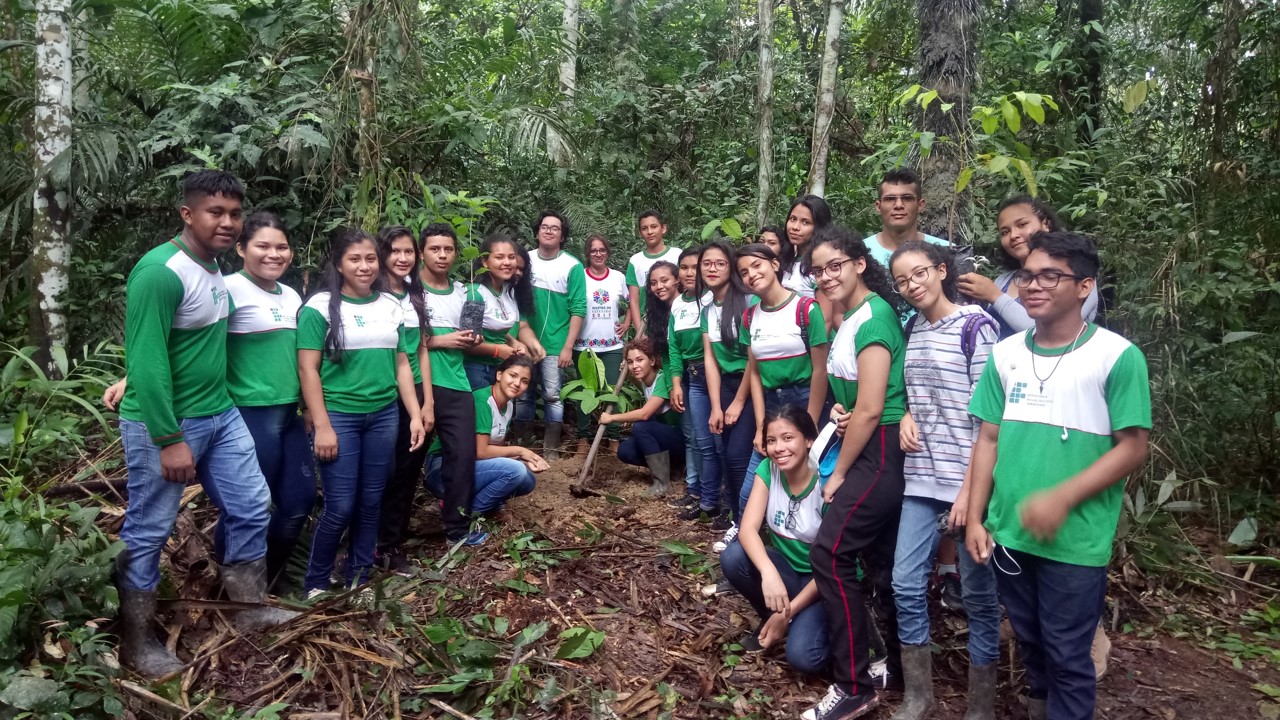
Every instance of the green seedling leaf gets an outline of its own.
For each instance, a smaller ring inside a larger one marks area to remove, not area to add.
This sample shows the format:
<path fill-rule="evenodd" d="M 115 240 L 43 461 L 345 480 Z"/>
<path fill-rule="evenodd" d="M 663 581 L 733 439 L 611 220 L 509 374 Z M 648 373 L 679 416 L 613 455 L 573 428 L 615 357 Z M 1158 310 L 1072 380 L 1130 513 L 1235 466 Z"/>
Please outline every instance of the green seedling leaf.
<path fill-rule="evenodd" d="M 604 642 L 605 636 L 603 632 L 581 627 L 575 627 L 564 630 L 560 636 L 560 644 L 556 651 L 555 658 L 560 659 L 578 659 L 585 658 L 593 654 L 600 646 Z"/>

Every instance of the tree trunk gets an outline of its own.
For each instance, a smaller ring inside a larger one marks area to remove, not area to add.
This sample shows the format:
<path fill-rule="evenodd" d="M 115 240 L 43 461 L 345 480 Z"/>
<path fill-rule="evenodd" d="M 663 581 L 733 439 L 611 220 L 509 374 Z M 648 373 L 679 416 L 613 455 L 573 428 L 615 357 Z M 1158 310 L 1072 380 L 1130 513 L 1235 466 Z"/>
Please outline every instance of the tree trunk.
<path fill-rule="evenodd" d="M 1241 40 L 1240 23 L 1245 13 L 1240 0 L 1223 0 L 1223 22 L 1217 34 L 1217 44 L 1207 65 L 1205 82 L 1201 87 L 1202 103 L 1197 116 L 1197 125 L 1209 131 L 1209 161 L 1213 172 L 1210 178 L 1216 178 L 1219 174 L 1217 166 L 1227 159 L 1224 140 L 1230 128 L 1235 123 L 1234 102 L 1237 92 L 1239 62 L 1237 58 Z"/>
<path fill-rule="evenodd" d="M 31 334 L 41 362 L 52 376 L 62 376 L 52 359 L 55 346 L 65 348 L 68 342 L 67 320 L 62 297 L 68 286 L 71 243 L 69 232 L 70 204 L 70 171 L 72 75 L 70 0 L 40 0 L 37 5 L 35 76 L 37 87 L 34 127 L 34 175 L 38 182 L 33 199 L 32 234 L 32 264 Z"/>
<path fill-rule="evenodd" d="M 835 91 L 839 61 L 839 42 L 843 21 L 845 0 L 831 0 L 825 32 L 825 42 L 818 88 L 814 126 L 812 138 L 811 163 L 809 171 L 809 194 L 824 196 L 830 142 L 830 130 L 835 110 Z"/>
<path fill-rule="evenodd" d="M 373 3 L 366 0 L 360 4 L 347 26 L 350 42 L 348 52 L 348 74 L 357 82 L 359 109 L 357 132 L 356 158 L 359 169 L 356 201 L 352 210 L 360 215 L 356 218 L 361 227 L 370 232 L 376 231 L 379 223 L 381 200 L 381 153 L 378 135 L 377 108 L 377 68 L 376 64 L 378 24 L 374 22 Z"/>
<path fill-rule="evenodd" d="M 766 224 L 773 162 L 772 129 L 773 59 L 774 40 L 773 35 L 773 0 L 758 0 L 758 12 L 757 19 L 759 43 L 757 108 L 758 178 L 756 213 L 756 227 L 762 227 Z"/>
<path fill-rule="evenodd" d="M 571 107 L 576 88 L 576 68 L 579 37 L 579 26 L 580 4 L 579 0 L 565 0 L 562 27 L 562 57 L 559 68 L 559 78 L 560 92 L 563 97 L 561 104 L 566 110 Z M 558 167 L 568 167 L 572 159 L 567 146 L 560 134 L 552 125 L 548 124 L 546 130 L 547 149 L 553 161 Z"/>
<path fill-rule="evenodd" d="M 929 152 L 922 152 L 921 173 L 926 204 L 920 216 L 922 230 L 929 234 L 950 239 L 955 244 L 965 244 L 968 237 L 967 218 L 967 193 L 956 194 L 955 184 L 968 155 L 966 124 L 971 112 L 971 97 L 977 62 L 976 36 L 979 8 L 977 0 L 918 0 L 919 33 L 918 48 L 918 65 L 923 91 L 936 90 L 939 96 L 917 115 L 918 128 L 923 132 L 933 133 L 935 139 Z M 953 106 L 947 111 L 941 110 L 944 103 Z"/>

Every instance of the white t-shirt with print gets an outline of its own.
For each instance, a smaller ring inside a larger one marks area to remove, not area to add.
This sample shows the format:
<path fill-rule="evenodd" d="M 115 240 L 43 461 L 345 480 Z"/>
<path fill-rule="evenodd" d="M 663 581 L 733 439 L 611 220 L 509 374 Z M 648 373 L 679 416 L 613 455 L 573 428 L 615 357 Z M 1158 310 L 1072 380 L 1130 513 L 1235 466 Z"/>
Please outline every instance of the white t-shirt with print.
<path fill-rule="evenodd" d="M 590 269 L 586 269 L 586 315 L 582 328 L 573 348 L 578 351 L 590 349 L 600 353 L 620 349 L 624 343 L 617 335 L 615 326 L 622 321 L 618 303 L 628 301 L 628 291 L 623 273 L 609 268 L 602 278 L 595 277 Z"/>

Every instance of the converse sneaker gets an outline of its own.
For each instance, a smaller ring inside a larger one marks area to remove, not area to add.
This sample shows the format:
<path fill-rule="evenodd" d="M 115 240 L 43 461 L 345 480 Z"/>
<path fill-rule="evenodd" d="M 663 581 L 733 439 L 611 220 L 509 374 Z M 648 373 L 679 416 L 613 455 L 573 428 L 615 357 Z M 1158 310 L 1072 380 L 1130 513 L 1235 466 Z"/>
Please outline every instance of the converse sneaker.
<path fill-rule="evenodd" d="M 878 690 L 901 690 L 904 686 L 903 679 L 889 668 L 885 659 L 881 659 L 872 662 L 868 671 L 872 681 L 873 686 Z"/>
<path fill-rule="evenodd" d="M 875 708 L 880 702 L 879 696 L 874 693 L 870 693 L 859 695 L 849 695 L 835 685 L 831 685 L 826 696 L 815 706 L 802 714 L 802 720 L 851 720 L 865 715 Z"/>
<path fill-rule="evenodd" d="M 413 566 L 403 551 L 399 549 L 393 549 L 384 554 L 380 553 L 377 559 L 382 567 L 401 577 L 413 577 Z"/>
<path fill-rule="evenodd" d="M 711 531 L 723 533 L 733 526 L 733 522 L 731 518 L 728 510 L 723 510 L 711 521 Z"/>
<path fill-rule="evenodd" d="M 697 507 L 700 501 L 699 497 L 689 494 L 686 490 L 685 494 L 675 499 L 668 501 L 669 506 L 682 509 L 686 509 L 692 507 Z"/>
<path fill-rule="evenodd" d="M 963 602 L 961 578 L 958 573 L 946 573 L 940 576 L 940 597 L 943 607 L 952 612 L 962 616 L 967 615 Z"/>
<path fill-rule="evenodd" d="M 727 549 L 730 544 L 736 540 L 739 530 L 737 525 L 734 522 L 726 531 L 722 539 L 714 543 L 712 548 L 716 553 L 720 553 Z"/>

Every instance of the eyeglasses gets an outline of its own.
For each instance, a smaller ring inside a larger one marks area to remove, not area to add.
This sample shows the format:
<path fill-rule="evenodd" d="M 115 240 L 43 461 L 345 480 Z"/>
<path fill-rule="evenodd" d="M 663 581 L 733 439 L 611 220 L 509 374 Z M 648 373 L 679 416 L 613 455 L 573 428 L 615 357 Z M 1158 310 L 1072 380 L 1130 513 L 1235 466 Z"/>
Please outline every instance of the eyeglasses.
<path fill-rule="evenodd" d="M 1078 282 L 1086 278 L 1081 276 L 1054 270 L 1048 270 L 1035 273 L 1024 269 L 1014 273 L 1013 282 L 1019 288 L 1023 289 L 1028 288 L 1034 280 L 1041 289 L 1049 290 L 1056 288 L 1063 277 L 1070 278 Z"/>
<path fill-rule="evenodd" d="M 594 255 L 606 255 L 610 252 L 606 249 L 602 248 L 597 248 L 589 251 L 589 254 Z"/>
<path fill-rule="evenodd" d="M 925 266 L 914 269 L 907 277 L 895 278 L 895 289 L 900 293 L 906 292 L 910 284 L 922 285 L 928 280 L 930 271 L 934 269 L 933 266 Z"/>
<path fill-rule="evenodd" d="M 791 531 L 795 531 L 797 526 L 797 516 L 801 503 L 801 499 L 797 499 L 789 498 L 789 503 L 784 525 L 784 529 Z"/>
<path fill-rule="evenodd" d="M 701 262 L 701 268 L 709 270 L 723 270 L 728 268 L 728 262 L 723 260 L 706 260 Z"/>
<path fill-rule="evenodd" d="M 845 264 L 853 262 L 853 258 L 844 258 L 846 259 L 833 261 L 822 267 L 813 269 L 813 273 L 816 279 L 820 279 L 825 276 L 836 277 L 840 274 Z"/>
<path fill-rule="evenodd" d="M 881 203 L 892 205 L 896 205 L 899 201 L 906 205 L 914 202 L 918 199 L 916 195 L 907 194 L 905 195 L 895 195 L 883 196 L 879 199 Z"/>
<path fill-rule="evenodd" d="M 558 233 L 561 232 L 561 226 L 557 225 L 552 225 L 544 224 L 539 227 L 540 231 L 550 232 L 554 232 Z"/>

